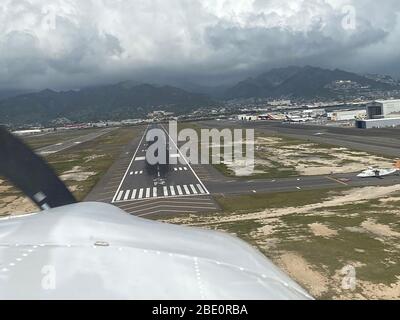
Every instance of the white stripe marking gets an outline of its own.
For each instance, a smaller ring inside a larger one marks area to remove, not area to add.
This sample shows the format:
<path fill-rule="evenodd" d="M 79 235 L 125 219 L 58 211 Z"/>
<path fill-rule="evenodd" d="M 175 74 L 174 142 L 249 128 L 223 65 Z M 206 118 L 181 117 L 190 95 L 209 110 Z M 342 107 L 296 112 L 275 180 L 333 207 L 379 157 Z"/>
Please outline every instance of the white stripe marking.
<path fill-rule="evenodd" d="M 130 191 L 131 190 L 127 190 L 125 194 L 124 200 L 128 200 L 129 199 Z"/>
<path fill-rule="evenodd" d="M 147 188 L 146 191 L 146 198 L 149 198 L 150 197 L 150 193 L 151 189 L 149 188 Z"/>
<path fill-rule="evenodd" d="M 182 189 L 180 185 L 177 185 L 178 194 L 181 195 L 183 195 Z"/>
<path fill-rule="evenodd" d="M 153 190 L 153 197 L 157 197 L 157 187 L 154 187 Z"/>
<path fill-rule="evenodd" d="M 168 190 L 166 186 L 163 187 L 164 196 L 168 196 Z"/>
<path fill-rule="evenodd" d="M 199 189 L 202 194 L 205 194 L 205 192 L 201 185 L 199 184 L 197 184 L 198 189 Z"/>
<path fill-rule="evenodd" d="M 194 186 L 195 185 L 191 184 L 190 187 L 192 190 L 194 194 L 198 194 L 198 192 Z"/>
<path fill-rule="evenodd" d="M 144 156 L 140 157 L 138 157 L 134 160 L 137 161 L 142 161 L 146 159 L 146 157 Z"/>
<path fill-rule="evenodd" d="M 175 191 L 173 186 L 170 186 L 171 195 L 174 196 L 176 195 Z"/>
<path fill-rule="evenodd" d="M 179 171 L 183 171 L 183 168 L 181 167 L 179 167 Z"/>
<path fill-rule="evenodd" d="M 138 189 L 134 189 L 132 193 L 131 200 L 132 198 L 132 200 L 136 198 L 137 190 Z"/>
<path fill-rule="evenodd" d="M 139 191 L 138 199 L 142 199 L 143 197 L 143 191 L 144 191 L 142 187 Z"/>
<path fill-rule="evenodd" d="M 122 190 L 121 190 L 118 195 L 116 200 L 119 201 L 120 201 L 123 195 L 124 191 Z"/>
<path fill-rule="evenodd" d="M 186 194 L 190 194 L 190 192 L 187 185 L 183 185 L 184 191 L 185 189 Z"/>

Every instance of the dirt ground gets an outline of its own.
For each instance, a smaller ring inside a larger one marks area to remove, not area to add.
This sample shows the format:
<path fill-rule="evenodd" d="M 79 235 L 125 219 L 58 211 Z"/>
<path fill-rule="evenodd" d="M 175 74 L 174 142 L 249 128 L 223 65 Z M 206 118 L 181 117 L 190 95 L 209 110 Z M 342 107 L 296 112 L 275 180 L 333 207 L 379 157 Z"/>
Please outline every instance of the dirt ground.
<path fill-rule="evenodd" d="M 70 170 L 63 172 L 61 176 L 60 175 L 61 180 L 66 181 L 74 181 L 78 182 L 87 180 L 90 177 L 96 174 L 95 172 L 85 171 L 84 167 L 79 166 L 75 166 Z M 94 157 L 91 161 L 95 159 Z"/>

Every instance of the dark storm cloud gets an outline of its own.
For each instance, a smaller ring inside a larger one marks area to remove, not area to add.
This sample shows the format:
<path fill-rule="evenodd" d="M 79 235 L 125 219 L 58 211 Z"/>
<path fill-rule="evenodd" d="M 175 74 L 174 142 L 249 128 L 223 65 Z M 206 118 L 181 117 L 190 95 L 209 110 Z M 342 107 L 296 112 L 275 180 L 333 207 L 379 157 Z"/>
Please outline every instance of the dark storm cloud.
<path fill-rule="evenodd" d="M 151 81 L 166 81 L 174 78 L 192 82 L 210 82 L 243 77 L 272 67 L 299 64 L 309 64 L 330 67 L 339 67 L 361 72 L 389 72 L 399 76 L 400 69 L 398 65 L 400 26 L 399 20 L 400 4 L 397 0 L 372 1 L 336 0 L 172 0 L 3 0 L 0 6 L 0 88 L 76 88 L 82 86 L 131 79 Z"/>

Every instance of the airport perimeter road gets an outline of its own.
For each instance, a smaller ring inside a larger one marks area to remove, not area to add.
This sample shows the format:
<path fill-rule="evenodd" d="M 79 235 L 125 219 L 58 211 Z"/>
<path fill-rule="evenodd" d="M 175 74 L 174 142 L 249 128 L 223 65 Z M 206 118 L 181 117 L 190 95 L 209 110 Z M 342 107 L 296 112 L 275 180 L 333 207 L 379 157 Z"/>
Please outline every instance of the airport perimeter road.
<path fill-rule="evenodd" d="M 141 216 L 146 216 L 158 214 L 167 214 L 194 213 L 215 211 L 218 207 L 212 198 L 207 188 L 197 175 L 186 159 L 179 150 L 175 153 L 169 153 L 170 159 L 177 159 L 178 164 L 171 164 L 164 166 L 148 166 L 146 159 L 146 155 L 148 144 L 146 141 L 146 134 L 150 127 L 148 127 L 143 134 L 139 142 L 131 160 L 116 190 L 111 202 L 129 213 Z M 166 148 L 171 150 L 178 149 L 176 145 L 173 149 L 174 142 L 169 136 L 167 131 L 161 125 L 156 125 L 151 128 L 161 129 L 166 134 L 167 140 L 167 144 Z"/>
<path fill-rule="evenodd" d="M 101 130 L 100 130 L 72 139 L 68 141 L 62 142 L 35 150 L 36 153 L 43 156 L 56 153 L 62 151 L 66 150 L 75 146 L 91 141 L 104 135 L 116 129 L 117 128 L 109 128 Z"/>
<path fill-rule="evenodd" d="M 284 136 L 311 141 L 318 143 L 324 143 L 357 150 L 369 152 L 395 157 L 400 157 L 400 130 L 395 128 L 393 129 L 374 129 L 366 130 L 354 128 L 348 128 L 325 126 L 310 124 L 296 124 L 284 123 L 276 121 L 259 121 L 253 122 L 231 121 L 208 121 L 200 123 L 200 126 L 207 128 L 253 128 L 259 131 L 269 134 L 278 134 Z"/>

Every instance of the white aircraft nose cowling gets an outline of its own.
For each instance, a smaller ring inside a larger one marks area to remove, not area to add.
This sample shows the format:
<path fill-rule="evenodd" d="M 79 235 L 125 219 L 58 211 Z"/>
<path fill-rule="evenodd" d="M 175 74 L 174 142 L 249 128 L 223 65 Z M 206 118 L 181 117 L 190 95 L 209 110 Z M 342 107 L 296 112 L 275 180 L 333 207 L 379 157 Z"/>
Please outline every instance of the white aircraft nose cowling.
<path fill-rule="evenodd" d="M 161 223 L 134 217 L 113 206 L 99 203 L 83 203 L 67 206 L 28 216 L 0 220 L 0 299 L 202 299 L 312 299 L 312 297 L 260 253 L 242 241 L 223 233 Z"/>

